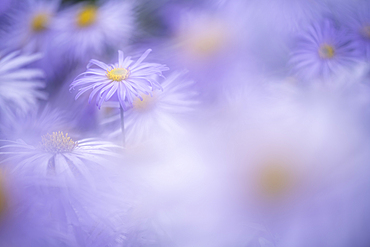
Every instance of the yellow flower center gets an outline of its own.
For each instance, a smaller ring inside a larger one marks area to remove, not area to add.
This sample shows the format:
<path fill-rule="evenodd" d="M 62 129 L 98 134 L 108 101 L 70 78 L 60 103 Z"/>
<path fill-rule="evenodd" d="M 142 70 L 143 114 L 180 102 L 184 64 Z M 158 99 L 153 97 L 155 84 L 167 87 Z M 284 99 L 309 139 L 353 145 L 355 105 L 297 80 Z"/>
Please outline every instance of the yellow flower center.
<path fill-rule="evenodd" d="M 50 15 L 46 13 L 39 13 L 34 16 L 31 22 L 31 26 L 33 31 L 38 32 L 45 30 L 47 28 L 50 17 Z"/>
<path fill-rule="evenodd" d="M 114 69 L 107 71 L 106 75 L 110 80 L 117 81 L 121 81 L 127 79 L 129 75 L 129 70 L 128 70 L 124 68 L 114 68 Z"/>
<path fill-rule="evenodd" d="M 333 46 L 326 44 L 322 44 L 324 45 L 321 45 L 318 52 L 320 57 L 324 59 L 329 59 L 333 58 L 335 54 L 335 50 Z"/>
<path fill-rule="evenodd" d="M 142 96 L 143 100 L 142 100 L 139 98 L 135 98 L 133 102 L 133 108 L 136 110 L 141 111 L 139 112 L 144 112 L 152 108 L 154 104 L 153 104 L 155 100 L 155 96 L 147 95 L 144 94 L 140 96 Z"/>
<path fill-rule="evenodd" d="M 97 7 L 92 5 L 87 5 L 80 11 L 77 17 L 77 22 L 78 26 L 82 27 L 86 27 L 91 25 L 92 24 L 96 21 L 97 9 Z"/>
<path fill-rule="evenodd" d="M 286 167 L 278 165 L 271 164 L 263 168 L 260 175 L 260 183 L 261 189 L 264 195 L 266 195 L 269 197 L 274 197 L 279 196 L 284 194 L 286 193 L 290 185 L 291 181 L 290 173 L 287 169 Z"/>
<path fill-rule="evenodd" d="M 48 134 L 42 137 L 42 142 L 41 144 L 44 150 L 51 153 L 65 153 L 72 152 L 78 145 L 78 143 L 73 141 L 69 136 L 68 138 L 68 133 L 64 135 L 64 133 L 59 131 L 60 132 L 54 132 L 50 135 L 51 134 Z"/>

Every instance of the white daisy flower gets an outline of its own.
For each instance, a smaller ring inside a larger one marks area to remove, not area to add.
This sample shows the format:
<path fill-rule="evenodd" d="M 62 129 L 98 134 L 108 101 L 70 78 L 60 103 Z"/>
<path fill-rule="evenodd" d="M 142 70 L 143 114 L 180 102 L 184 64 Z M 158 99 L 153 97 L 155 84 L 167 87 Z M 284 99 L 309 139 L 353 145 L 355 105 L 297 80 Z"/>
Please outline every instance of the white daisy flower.
<path fill-rule="evenodd" d="M 124 57 L 123 51 L 118 51 L 118 63 L 109 65 L 99 61 L 92 59 L 87 66 L 87 71 L 79 75 L 70 86 L 71 89 L 79 88 L 76 99 L 86 92 L 92 89 L 89 99 L 89 104 L 97 93 L 96 105 L 100 108 L 103 102 L 110 100 L 113 95 L 117 92 L 119 102 L 122 108 L 125 109 L 132 106 L 133 102 L 136 97 L 142 99 L 141 94 L 149 94 L 149 92 L 156 88 L 161 89 L 160 85 L 154 77 L 155 76 L 162 76 L 162 72 L 170 69 L 164 65 L 155 63 L 143 63 L 143 61 L 151 51 L 149 48 L 134 64 L 130 56 Z M 93 64 L 99 68 L 91 68 Z"/>
<path fill-rule="evenodd" d="M 125 131 L 127 135 L 127 141 L 133 143 L 140 142 L 153 136 L 154 133 L 158 134 L 179 133 L 184 130 L 181 125 L 181 120 L 194 110 L 198 102 L 195 98 L 196 93 L 190 89 L 194 82 L 189 80 L 184 79 L 185 72 L 181 72 L 173 72 L 161 85 L 164 91 L 156 90 L 150 95 L 143 95 L 142 99 L 136 98 L 133 102 L 133 108 L 129 109 L 125 114 Z M 102 125 L 110 125 L 115 124 L 117 130 L 109 134 L 111 136 L 119 136 L 122 129 L 118 129 L 120 116 L 118 109 L 113 114 L 102 121 Z"/>
<path fill-rule="evenodd" d="M 5 114 L 10 111 L 20 113 L 24 113 L 37 105 L 39 99 L 47 99 L 47 94 L 39 89 L 45 88 L 45 84 L 43 80 L 43 73 L 41 70 L 29 68 L 23 68 L 27 65 L 37 60 L 41 57 L 39 54 L 29 55 L 19 55 L 19 52 L 14 52 L 0 58 L 0 114 Z"/>
<path fill-rule="evenodd" d="M 112 0 L 110 1 L 100 1 L 95 5 L 86 2 L 74 5 L 62 11 L 56 21 L 55 27 L 58 32 L 56 39 L 56 46 L 60 49 L 69 57 L 75 60 L 79 61 L 87 59 L 92 56 L 98 56 L 103 54 L 110 48 L 116 48 L 120 45 L 126 44 L 131 35 L 134 25 L 134 18 L 131 4 L 127 1 L 124 2 Z"/>

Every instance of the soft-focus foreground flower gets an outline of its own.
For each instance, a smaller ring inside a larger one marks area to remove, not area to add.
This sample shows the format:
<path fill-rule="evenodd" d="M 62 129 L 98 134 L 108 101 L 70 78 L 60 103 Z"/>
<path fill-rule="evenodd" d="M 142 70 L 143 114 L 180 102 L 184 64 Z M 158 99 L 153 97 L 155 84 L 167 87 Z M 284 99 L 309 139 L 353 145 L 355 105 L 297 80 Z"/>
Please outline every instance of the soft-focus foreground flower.
<path fill-rule="evenodd" d="M 22 141 L 6 141 L 2 148 L 0 154 L 6 154 L 10 160 L 15 160 L 13 169 L 19 169 L 25 171 L 35 172 L 43 176 L 49 175 L 62 176 L 69 178 L 85 179 L 91 182 L 90 173 L 91 169 L 95 169 L 107 163 L 107 159 L 118 156 L 114 150 L 120 147 L 108 142 L 86 139 L 78 141 L 73 141 L 68 135 L 61 132 L 53 132 L 42 137 L 41 145 L 35 146 L 29 145 Z"/>
<path fill-rule="evenodd" d="M 79 88 L 79 92 L 76 96 L 76 99 L 86 92 L 92 90 L 89 97 L 89 104 L 95 95 L 97 95 L 96 104 L 99 109 L 104 101 L 108 101 L 117 92 L 118 99 L 122 108 L 126 110 L 133 105 L 133 102 L 136 97 L 142 99 L 142 94 L 148 95 L 151 90 L 158 89 L 162 89 L 155 76 L 162 76 L 162 71 L 165 71 L 169 69 L 165 65 L 154 63 L 144 63 L 143 61 L 151 51 L 151 49 L 149 49 L 134 63 L 130 56 L 124 57 L 123 51 L 118 51 L 118 63 L 108 65 L 102 62 L 92 59 L 87 66 L 87 71 L 79 75 L 70 86 L 70 89 Z M 93 64 L 98 68 L 91 68 Z"/>
<path fill-rule="evenodd" d="M 0 139 L 12 140 L 16 140 L 21 139 L 27 143 L 31 145 L 39 143 L 39 138 L 44 135 L 57 131 L 61 129 L 70 130 L 71 126 L 75 126 L 74 121 L 67 121 L 66 112 L 62 111 L 58 109 L 53 109 L 49 106 L 45 106 L 45 109 L 35 108 L 31 109 L 27 112 L 22 114 L 17 114 L 11 111 L 0 123 Z"/>
<path fill-rule="evenodd" d="M 2 40 L 7 49 L 11 48 L 16 49 L 20 49 L 29 52 L 34 52 L 45 51 L 52 39 L 51 34 L 51 27 L 53 19 L 59 7 L 60 0 L 53 0 L 49 1 L 43 0 L 29 0 L 27 1 L 23 1 L 22 4 L 16 5 L 16 9 L 9 13 L 10 24 L 5 27 L 6 35 L 3 35 Z"/>
<path fill-rule="evenodd" d="M 183 128 L 181 120 L 182 119 L 195 110 L 195 107 L 198 103 L 195 97 L 197 93 L 190 88 L 195 82 L 184 78 L 185 72 L 178 72 L 173 73 L 160 84 L 164 91 L 158 90 L 154 91 L 151 95 L 142 95 L 142 99 L 135 98 L 133 102 L 133 107 L 125 113 L 126 131 L 127 140 L 131 143 L 137 143 L 149 139 L 154 136 L 160 136 L 163 138 L 165 134 L 173 134 L 181 132 Z M 114 122 L 119 126 L 120 117 L 119 112 L 114 112 L 114 114 L 107 118 L 103 119 L 102 123 L 104 126 L 108 126 Z M 106 132 L 111 136 L 120 135 L 121 128 L 114 131 Z"/>
<path fill-rule="evenodd" d="M 7 112 L 11 111 L 20 113 L 24 113 L 37 105 L 39 99 L 47 99 L 47 94 L 40 90 L 46 86 L 43 80 L 43 73 L 41 70 L 29 68 L 24 68 L 41 57 L 39 54 L 31 55 L 20 55 L 19 52 L 14 52 L 0 58 L 0 115 Z"/>
<path fill-rule="evenodd" d="M 89 58 L 102 55 L 110 49 L 115 49 L 121 45 L 127 44 L 134 27 L 134 20 L 132 11 L 132 7 L 129 1 L 122 1 L 111 0 L 107 1 L 98 1 L 96 5 L 85 2 L 71 6 L 60 13 L 60 16 L 57 18 L 55 27 L 58 32 L 56 39 L 56 47 L 61 50 L 63 55 L 68 59 L 82 61 Z"/>
<path fill-rule="evenodd" d="M 347 32 L 338 29 L 330 19 L 324 19 L 326 20 L 311 25 L 307 31 L 300 34 L 297 40 L 296 48 L 293 51 L 291 56 L 290 63 L 293 68 L 295 73 L 299 74 L 305 78 L 326 77 L 343 69 L 348 69 L 351 65 L 357 61 L 360 56 L 357 52 L 355 44 L 351 40 Z"/>
<path fill-rule="evenodd" d="M 27 179 L 28 182 L 24 185 L 35 199 L 29 202 L 33 209 L 48 215 L 46 222 L 53 231 L 59 233 L 59 237 L 53 237 L 55 241 L 68 246 L 101 246 L 119 241 L 120 235 L 124 233 L 123 229 L 126 223 L 123 218 L 128 206 L 128 196 L 118 180 L 123 177 L 117 177 L 118 168 L 115 162 L 119 156 L 116 151 L 121 148 L 108 142 L 88 139 L 75 142 L 66 134 L 62 132 L 53 132 L 42 137 L 41 143 L 37 146 L 31 146 L 20 140 L 16 141 L 3 141 L 0 149 L 1 163 L 11 175 L 20 179 Z M 52 235 L 45 235 L 42 239 L 48 239 Z"/>

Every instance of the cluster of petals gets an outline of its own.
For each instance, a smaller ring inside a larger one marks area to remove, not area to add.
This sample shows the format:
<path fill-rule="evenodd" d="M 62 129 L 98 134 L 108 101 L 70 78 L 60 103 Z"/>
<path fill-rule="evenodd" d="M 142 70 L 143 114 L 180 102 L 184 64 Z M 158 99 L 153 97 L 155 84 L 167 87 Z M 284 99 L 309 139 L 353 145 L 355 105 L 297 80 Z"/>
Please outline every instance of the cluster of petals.
<path fill-rule="evenodd" d="M 124 57 L 123 51 L 118 51 L 118 63 L 108 65 L 98 60 L 92 59 L 87 66 L 87 71 L 79 75 L 70 86 L 70 90 L 78 88 L 76 99 L 86 92 L 92 90 L 89 97 L 89 104 L 97 94 L 96 103 L 99 109 L 104 101 L 110 100 L 115 93 L 116 93 L 121 106 L 123 109 L 127 109 L 131 107 L 133 102 L 136 97 L 142 99 L 141 95 L 144 94 L 148 95 L 154 89 L 162 89 L 155 76 L 163 76 L 161 72 L 168 70 L 168 67 L 164 65 L 156 63 L 148 63 L 143 61 L 151 51 L 149 48 L 135 63 L 130 56 Z M 108 76 L 109 72 L 116 69 L 124 69 L 126 74 L 122 75 L 120 79 L 113 79 Z"/>

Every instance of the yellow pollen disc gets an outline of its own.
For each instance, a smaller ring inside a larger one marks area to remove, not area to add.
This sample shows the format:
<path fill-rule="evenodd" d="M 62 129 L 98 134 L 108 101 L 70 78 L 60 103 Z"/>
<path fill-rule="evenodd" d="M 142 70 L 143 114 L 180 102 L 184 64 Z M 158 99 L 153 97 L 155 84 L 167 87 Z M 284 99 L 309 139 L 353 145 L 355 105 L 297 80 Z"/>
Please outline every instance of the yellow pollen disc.
<path fill-rule="evenodd" d="M 46 29 L 50 18 L 50 15 L 46 13 L 40 13 L 36 15 L 35 15 L 32 20 L 31 24 L 32 30 L 37 32 L 42 31 Z"/>
<path fill-rule="evenodd" d="M 49 134 L 42 136 L 42 142 L 41 144 L 44 150 L 51 153 L 65 153 L 72 152 L 78 145 L 78 143 L 73 141 L 69 136 L 68 138 L 68 133 L 64 135 L 64 133 L 59 131 L 60 132 L 53 132 L 51 135 Z"/>
<path fill-rule="evenodd" d="M 133 107 L 134 109 L 139 111 L 144 112 L 152 108 L 155 100 L 155 96 L 147 95 L 144 94 L 140 96 L 144 99 L 142 100 L 139 98 L 135 98 L 133 102 Z"/>
<path fill-rule="evenodd" d="M 114 68 L 114 69 L 107 71 L 106 75 L 110 80 L 117 81 L 121 81 L 127 79 L 129 75 L 129 71 L 127 69 L 123 68 Z"/>
<path fill-rule="evenodd" d="M 329 59 L 333 58 L 335 54 L 335 50 L 333 46 L 326 44 L 322 44 L 324 45 L 321 45 L 318 52 L 320 57 L 324 59 Z"/>
<path fill-rule="evenodd" d="M 96 21 L 97 9 L 98 8 L 92 5 L 87 5 L 80 11 L 77 17 L 77 22 L 78 26 L 82 27 L 86 27 L 91 25 L 92 24 Z"/>

